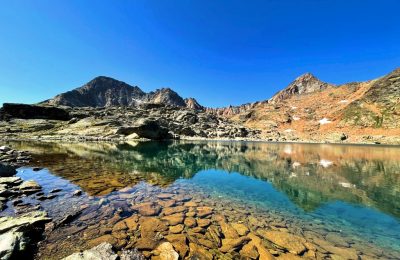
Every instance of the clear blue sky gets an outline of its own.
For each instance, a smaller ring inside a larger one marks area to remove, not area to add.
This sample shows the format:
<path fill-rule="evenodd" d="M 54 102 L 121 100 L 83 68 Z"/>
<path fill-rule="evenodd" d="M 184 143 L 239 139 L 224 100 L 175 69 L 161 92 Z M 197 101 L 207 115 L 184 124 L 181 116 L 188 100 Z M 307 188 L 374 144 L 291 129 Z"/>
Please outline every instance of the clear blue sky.
<path fill-rule="evenodd" d="M 311 72 L 324 81 L 338 84 L 351 81 L 361 81 L 381 76 L 400 66 L 400 1 L 394 0 L 258 0 L 247 1 L 201 0 L 159 1 L 145 0 L 116 1 L 50 0 L 25 1 L 14 0 L 1 2 L 0 14 L 0 102 L 38 102 L 81 85 L 98 75 L 110 76 L 141 88 L 146 91 L 162 87 L 171 87 L 184 97 L 194 96 L 202 105 L 215 106 L 235 105 L 269 98 L 303 72 Z"/>

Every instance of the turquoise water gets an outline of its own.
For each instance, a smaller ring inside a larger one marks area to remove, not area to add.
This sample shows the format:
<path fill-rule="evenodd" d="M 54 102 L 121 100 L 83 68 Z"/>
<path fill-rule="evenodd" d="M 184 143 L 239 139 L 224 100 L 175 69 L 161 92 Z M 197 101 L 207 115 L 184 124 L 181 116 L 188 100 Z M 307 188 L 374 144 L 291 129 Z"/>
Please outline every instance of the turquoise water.
<path fill-rule="evenodd" d="M 291 219 L 296 218 L 306 222 L 320 221 L 326 223 L 326 227 L 332 231 L 373 242 L 381 246 L 400 251 L 400 223 L 399 219 L 383 213 L 373 208 L 340 201 L 334 201 L 323 204 L 312 212 L 308 212 L 298 207 L 283 193 L 274 188 L 270 182 L 263 181 L 242 175 L 238 173 L 228 173 L 224 171 L 216 170 L 199 171 L 192 179 L 186 180 L 181 180 L 182 184 L 193 184 L 206 191 L 212 196 L 218 198 L 224 197 L 236 200 L 240 203 L 250 203 L 267 210 L 272 209 L 279 211 L 283 215 Z"/>
<path fill-rule="evenodd" d="M 111 143 L 48 143 L 14 142 L 11 145 L 18 149 L 28 150 L 33 153 L 35 163 L 47 169 L 35 174 L 27 168 L 18 174 L 25 179 L 36 179 L 47 190 L 57 187 L 62 187 L 66 195 L 76 189 L 84 191 L 88 199 L 114 195 L 126 187 L 135 187 L 142 188 L 149 184 L 166 189 L 173 187 L 193 187 L 193 191 L 208 195 L 215 201 L 228 201 L 238 205 L 252 205 L 262 214 L 274 214 L 294 222 L 301 227 L 309 227 L 309 223 L 322 223 L 327 232 L 334 232 L 357 241 L 367 242 L 400 253 L 400 147 L 346 145 L 233 142 L 156 142 L 115 144 Z M 55 213 L 59 212 L 51 201 L 46 202 L 49 210 Z M 65 205 L 69 205 L 61 195 L 56 201 Z"/>

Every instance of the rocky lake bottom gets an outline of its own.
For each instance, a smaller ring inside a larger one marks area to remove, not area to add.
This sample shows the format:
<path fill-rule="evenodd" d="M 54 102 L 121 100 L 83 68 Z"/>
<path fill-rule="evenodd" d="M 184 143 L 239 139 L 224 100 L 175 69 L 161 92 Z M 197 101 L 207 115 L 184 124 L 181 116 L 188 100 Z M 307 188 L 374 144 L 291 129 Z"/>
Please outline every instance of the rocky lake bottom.
<path fill-rule="evenodd" d="M 111 243 L 117 252 L 130 249 L 136 249 L 149 259 L 175 259 L 171 257 L 187 259 L 400 259 L 400 147 L 343 145 L 236 142 L 183 142 L 80 143 L 18 142 L 6 143 L 15 149 L 28 151 L 32 156 L 31 166 L 18 168 L 17 176 L 26 181 L 33 180 L 41 186 L 40 192 L 28 194 L 17 201 L 8 201 L 0 216 L 16 216 L 34 208 L 46 211 L 53 221 L 47 224 L 43 237 L 34 255 L 34 259 L 61 259 L 79 251 L 87 250 L 104 242 Z"/>

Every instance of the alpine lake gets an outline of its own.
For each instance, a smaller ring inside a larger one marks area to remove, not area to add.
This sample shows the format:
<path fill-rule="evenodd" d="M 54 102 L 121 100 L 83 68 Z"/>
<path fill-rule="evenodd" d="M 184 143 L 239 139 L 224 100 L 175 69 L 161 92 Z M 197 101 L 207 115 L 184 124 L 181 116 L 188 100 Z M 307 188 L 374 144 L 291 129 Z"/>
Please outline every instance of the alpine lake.
<path fill-rule="evenodd" d="M 210 141 L 189 141 L 108 143 L 104 142 L 93 143 L 43 142 L 12 141 L 6 143 L 15 149 L 29 151 L 33 157 L 32 166 L 19 168 L 17 176 L 25 180 L 34 180 L 41 185 L 44 195 L 56 190 L 52 199 L 41 201 L 33 194 L 24 198 L 25 202 L 46 211 L 53 220 L 52 227 L 46 228 L 43 241 L 39 243 L 35 259 L 60 259 L 80 250 L 85 250 L 104 242 L 109 242 L 118 250 L 136 248 L 150 259 L 160 259 L 154 251 L 162 241 L 169 241 L 182 259 L 269 259 L 273 256 L 279 259 L 400 259 L 400 147 L 375 145 L 351 145 Z M 16 213 L 11 203 L 0 215 L 12 215 Z M 69 214 L 69 221 L 57 226 Z M 79 196 L 73 195 L 78 189 L 83 193 Z"/>

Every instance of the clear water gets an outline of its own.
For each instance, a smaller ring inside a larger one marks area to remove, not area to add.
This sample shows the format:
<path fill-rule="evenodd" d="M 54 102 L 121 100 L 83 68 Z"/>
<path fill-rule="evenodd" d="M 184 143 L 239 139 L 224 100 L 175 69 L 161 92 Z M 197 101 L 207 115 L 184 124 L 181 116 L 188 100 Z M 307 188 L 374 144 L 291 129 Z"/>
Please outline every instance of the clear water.
<path fill-rule="evenodd" d="M 88 200 L 117 194 L 122 188 L 139 186 L 147 183 L 166 189 L 170 188 L 191 187 L 193 191 L 208 195 L 213 200 L 231 201 L 233 205 L 250 205 L 266 214 L 276 214 L 286 219 L 294 221 L 301 227 L 311 223 L 322 223 L 327 231 L 334 232 L 357 241 L 371 243 L 385 250 L 400 254 L 400 147 L 341 145 L 332 145 L 243 142 L 156 142 L 115 144 L 111 143 L 49 143 L 11 142 L 12 147 L 33 152 L 36 165 L 48 168 L 35 174 L 27 168 L 20 170 L 19 175 L 25 179 L 36 179 L 48 191 L 55 187 L 63 187 L 62 194 L 70 194 L 73 190 L 82 189 L 87 197 L 67 199 L 61 195 L 52 201 L 45 201 L 45 207 L 53 214 L 62 214 L 55 204 L 74 205 L 79 200 Z"/>

